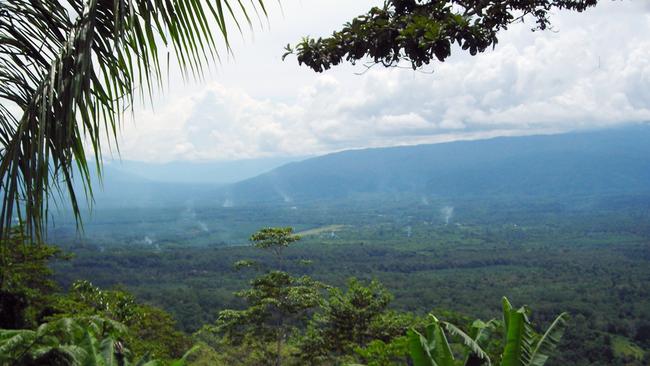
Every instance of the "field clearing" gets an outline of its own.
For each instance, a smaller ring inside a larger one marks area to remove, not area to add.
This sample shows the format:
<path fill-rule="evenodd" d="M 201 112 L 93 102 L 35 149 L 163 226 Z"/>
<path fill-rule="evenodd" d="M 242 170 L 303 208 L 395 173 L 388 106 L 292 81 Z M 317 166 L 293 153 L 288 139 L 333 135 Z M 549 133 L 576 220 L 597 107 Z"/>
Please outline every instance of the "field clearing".
<path fill-rule="evenodd" d="M 346 225 L 338 224 L 336 225 L 330 225 L 298 232 L 297 231 L 296 235 L 305 236 L 310 236 L 319 235 L 325 233 L 338 232 L 349 226 L 350 225 Z"/>
<path fill-rule="evenodd" d="M 618 336 L 613 338 L 613 350 L 616 355 L 635 359 L 640 361 L 644 359 L 645 352 L 642 348 L 623 337 Z"/>

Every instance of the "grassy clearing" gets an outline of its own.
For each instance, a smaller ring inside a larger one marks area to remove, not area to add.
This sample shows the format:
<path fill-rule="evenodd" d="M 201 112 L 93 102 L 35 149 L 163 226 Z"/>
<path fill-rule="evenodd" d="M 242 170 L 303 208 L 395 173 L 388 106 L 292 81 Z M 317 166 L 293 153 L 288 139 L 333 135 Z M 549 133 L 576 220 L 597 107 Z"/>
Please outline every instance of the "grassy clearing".
<path fill-rule="evenodd" d="M 296 233 L 297 235 L 304 236 L 312 236 L 319 235 L 325 233 L 338 232 L 342 230 L 347 226 L 345 225 L 327 225 L 329 226 L 325 226 L 317 228 L 307 230 Z"/>
<path fill-rule="evenodd" d="M 612 339 L 613 350 L 616 355 L 628 358 L 632 358 L 638 360 L 642 360 L 644 356 L 645 352 L 643 349 L 626 338 L 622 337 L 616 337 Z"/>

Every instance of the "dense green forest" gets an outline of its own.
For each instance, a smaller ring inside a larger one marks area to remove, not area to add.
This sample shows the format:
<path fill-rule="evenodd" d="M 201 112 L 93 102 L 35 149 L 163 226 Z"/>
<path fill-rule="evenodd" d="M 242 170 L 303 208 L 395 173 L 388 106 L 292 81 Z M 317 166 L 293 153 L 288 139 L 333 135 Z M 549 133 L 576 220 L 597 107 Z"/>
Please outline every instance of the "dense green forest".
<path fill-rule="evenodd" d="M 4 328 L 33 328 L 41 323 L 43 335 L 60 337 L 61 329 L 81 329 L 52 344 L 84 348 L 78 344 L 96 344 L 95 350 L 115 339 L 125 346 L 124 360 L 159 360 L 164 364 L 176 361 L 200 365 L 346 365 L 426 365 L 449 340 L 453 366 L 463 361 L 506 365 L 507 317 L 520 317 L 530 338 L 521 345 L 552 339 L 543 348 L 547 365 L 646 365 L 650 356 L 650 250 L 650 197 L 643 193 L 547 196 L 504 195 L 445 197 L 408 192 L 384 193 L 374 192 L 338 199 L 228 207 L 209 201 L 188 201 L 175 205 L 95 210 L 79 233 L 74 217 L 55 216 L 47 240 L 56 247 L 26 245 L 30 239 L 23 235 L 4 243 L 2 280 Z M 13 345 L 3 362 L 35 362 L 52 343 L 27 348 L 24 343 L 39 339 L 39 331 L 25 330 L 6 332 L 2 341 Z M 251 235 L 263 227 L 293 227 L 300 240 L 289 230 Z M 531 306 L 504 311 L 503 295 L 514 304 Z"/>
<path fill-rule="evenodd" d="M 54 267 L 57 280 L 69 292 L 58 295 L 49 284 L 50 299 L 37 298 L 25 317 L 59 319 L 71 314 L 102 315 L 126 322 L 136 335 L 130 342 L 141 357 L 146 350 L 167 359 L 181 356 L 193 343 L 201 346 L 188 357 L 190 364 L 262 364 L 281 353 L 284 364 L 319 364 L 361 362 L 371 365 L 402 364 L 408 357 L 408 330 L 425 326 L 427 312 L 469 331 L 476 317 L 486 320 L 500 318 L 500 295 L 505 295 L 514 303 L 534 304 L 531 320 L 545 328 L 564 310 L 571 314 L 565 336 L 548 364 L 555 365 L 640 365 L 645 364 L 650 314 L 648 279 L 650 272 L 647 234 L 630 230 L 595 229 L 586 217 L 558 225 L 480 225 L 459 223 L 413 226 L 408 230 L 396 230 L 387 223 L 376 227 L 330 226 L 304 231 L 302 241 L 290 245 L 278 255 L 249 246 L 230 247 L 118 246 L 103 249 L 89 245 L 65 249 L 75 257 L 58 259 Z M 268 276 L 268 286 L 297 290 L 299 301 L 286 309 L 286 326 L 249 310 L 254 309 Z M 348 330 L 357 336 L 345 339 L 345 330 L 333 327 L 358 323 L 357 316 L 368 320 L 364 328 Z M 279 354 L 272 347 L 279 327 L 285 332 Z M 237 320 L 251 316 L 251 325 L 245 322 L 230 330 L 227 314 Z M 494 359 L 498 359 L 499 342 L 485 346 Z M 166 309 L 177 322 L 177 331 L 171 317 L 151 305 Z M 44 257 L 61 256 L 59 251 L 50 251 Z M 335 316 L 353 317 L 336 321 Z"/>
<path fill-rule="evenodd" d="M 206 340 L 205 330 L 218 325 L 220 312 L 229 309 L 246 309 L 249 303 L 236 293 L 247 288 L 258 275 L 279 269 L 299 278 L 306 276 L 323 286 L 320 292 L 327 305 L 329 286 L 347 291 L 356 286 L 375 286 L 388 299 L 381 308 L 405 322 L 395 334 L 404 335 L 407 328 L 426 322 L 426 313 L 441 314 L 443 318 L 467 327 L 471 320 L 500 318 L 501 296 L 507 296 L 513 303 L 532 305 L 532 321 L 545 327 L 564 310 L 572 316 L 566 333 L 549 365 L 644 365 L 648 359 L 650 316 L 650 247 L 650 229 L 644 197 L 617 196 L 605 198 L 586 198 L 557 202 L 485 201 L 459 202 L 453 207 L 434 201 L 429 202 L 388 199 L 372 206 L 351 202 L 327 207 L 319 205 L 297 209 L 291 207 L 196 209 L 192 224 L 168 226 L 179 218 L 170 212 L 151 211 L 145 232 L 151 233 L 151 243 L 142 242 L 142 233 L 114 217 L 111 228 L 113 238 L 104 231 L 111 220 L 109 214 L 86 229 L 91 233 L 104 233 L 99 244 L 87 239 L 66 240 L 65 251 L 74 255 L 74 259 L 55 262 L 56 279 L 62 288 L 69 288 L 76 280 L 85 279 L 102 288 L 129 290 L 140 303 L 161 307 L 173 316 L 180 331 L 208 343 L 224 357 L 235 351 L 210 337 Z M 277 226 L 294 225 L 303 238 L 282 252 L 283 260 L 249 245 L 247 239 L 256 227 Z M 300 349 L 300 337 L 311 331 L 310 325 L 328 306 L 320 305 L 311 307 L 283 351 L 290 361 L 293 350 Z M 339 360 L 375 364 L 363 350 L 336 353 Z M 211 230 L 205 231 L 196 226 L 199 220 Z M 223 240 L 210 239 L 220 235 Z"/>
<path fill-rule="evenodd" d="M 181 76 L 201 80 L 211 63 L 231 54 L 230 28 L 241 30 L 269 16 L 265 1 L 141 1 L 13 0 L 0 2 L 0 192 L 4 197 L 0 216 L 0 365 L 256 365 L 441 366 L 646 365 L 650 363 L 650 201 L 648 190 L 647 129 L 625 130 L 629 138 L 610 131 L 594 134 L 608 150 L 592 150 L 594 143 L 567 134 L 561 147 L 543 137 L 482 142 L 488 149 L 460 155 L 455 144 L 393 150 L 387 159 L 380 150 L 335 154 L 286 166 L 237 184 L 219 187 L 188 180 L 183 187 L 133 177 L 120 181 L 132 191 L 89 216 L 82 207 L 83 195 L 91 202 L 106 150 L 117 148 L 119 131 L 137 96 L 153 101 L 154 90 L 163 87 L 172 49 Z M 582 12 L 597 5 L 597 0 L 389 0 L 348 22 L 327 38 L 304 37 L 284 54 L 319 73 L 345 62 L 419 69 L 459 52 L 474 56 L 497 46 L 502 30 L 528 19 L 534 31 L 552 29 L 550 15 L 559 10 Z M 524 155 L 533 141 L 543 141 L 544 150 Z M 342 164 L 352 154 L 357 162 Z"/>

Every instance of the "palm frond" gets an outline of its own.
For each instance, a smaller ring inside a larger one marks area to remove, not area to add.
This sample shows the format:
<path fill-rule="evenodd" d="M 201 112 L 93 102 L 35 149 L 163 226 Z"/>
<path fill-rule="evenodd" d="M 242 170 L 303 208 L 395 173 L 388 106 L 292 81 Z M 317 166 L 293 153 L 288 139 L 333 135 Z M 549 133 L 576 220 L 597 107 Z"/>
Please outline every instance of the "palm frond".
<path fill-rule="evenodd" d="M 229 51 L 228 26 L 231 21 L 241 30 L 241 16 L 250 24 L 249 11 L 267 13 L 262 1 L 245 5 L 238 0 L 240 11 L 235 10 L 228 0 L 5 0 L 0 3 L 0 141 L 0 169 L 3 203 L 0 215 L 0 235 L 5 236 L 15 219 L 23 220 L 29 234 L 41 240 L 44 231 L 50 199 L 66 195 L 77 220 L 81 224 L 79 195 L 74 185 L 81 183 L 83 194 L 92 202 L 91 169 L 93 162 L 101 176 L 102 139 L 117 146 L 117 133 L 124 113 L 133 107 L 135 90 L 139 89 L 143 98 L 162 86 L 161 55 L 166 49 L 173 49 L 182 71 L 195 77 L 200 77 L 206 65 L 219 57 L 217 35 L 225 41 L 225 46 Z"/>
<path fill-rule="evenodd" d="M 427 338 L 420 333 L 414 329 L 409 329 L 407 333 L 408 341 L 408 348 L 410 356 L 414 366 L 435 366 L 434 361 L 430 352 Z"/>
<path fill-rule="evenodd" d="M 524 313 L 521 309 L 518 310 L 510 309 L 505 317 L 507 326 L 506 331 L 506 342 L 502 357 L 501 366 L 523 366 L 527 365 L 530 358 L 532 343 L 530 331 L 530 326 Z"/>
<path fill-rule="evenodd" d="M 444 331 L 440 325 L 440 323 L 436 323 L 433 332 L 433 348 L 431 351 L 432 356 L 437 363 L 442 366 L 451 366 L 455 364 L 454 359 L 453 353 Z"/>
<path fill-rule="evenodd" d="M 503 318 L 504 324 L 506 329 L 508 329 L 509 325 L 510 313 L 511 312 L 513 308 L 511 304 L 507 298 L 506 297 L 502 297 Z"/>
<path fill-rule="evenodd" d="M 200 346 L 196 345 L 191 348 L 191 349 L 184 353 L 182 357 L 179 359 L 175 360 L 170 363 L 170 366 L 183 366 L 187 364 L 187 360 L 189 357 L 200 349 Z"/>
<path fill-rule="evenodd" d="M 35 332 L 30 330 L 0 330 L 0 364 L 13 364 L 16 360 L 16 355 L 23 354 L 28 351 L 36 338 Z"/>
<path fill-rule="evenodd" d="M 456 326 L 448 322 L 442 322 L 445 329 L 449 334 L 454 336 L 460 338 L 465 346 L 469 349 L 471 354 L 477 357 L 489 366 L 491 366 L 491 361 L 488 355 L 484 351 L 479 344 L 477 340 L 471 337 L 459 328 Z"/>
<path fill-rule="evenodd" d="M 532 366 L 543 366 L 552 353 L 557 347 L 568 325 L 568 319 L 569 317 L 567 313 L 561 313 L 555 320 L 539 340 L 532 353 L 529 365 Z"/>

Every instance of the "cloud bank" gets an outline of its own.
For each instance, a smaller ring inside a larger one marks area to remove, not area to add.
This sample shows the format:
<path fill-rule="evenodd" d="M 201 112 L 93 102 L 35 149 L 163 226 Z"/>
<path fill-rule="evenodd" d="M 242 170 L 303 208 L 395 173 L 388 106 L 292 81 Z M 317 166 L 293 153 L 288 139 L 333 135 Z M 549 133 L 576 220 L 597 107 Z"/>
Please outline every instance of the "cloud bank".
<path fill-rule="evenodd" d="M 259 157 L 317 154 L 351 148 L 413 144 L 507 135 L 518 135 L 598 128 L 650 121 L 650 12 L 647 5 L 632 1 L 614 2 L 604 1 L 597 9 L 581 14 L 559 14 L 554 18 L 555 32 L 530 32 L 529 25 L 519 24 L 503 34 L 497 49 L 472 58 L 459 52 L 446 63 L 432 65 L 433 73 L 414 72 L 409 70 L 374 68 L 362 75 L 355 75 L 352 71 L 363 71 L 362 67 L 350 68 L 319 75 L 300 71 L 292 58 L 280 66 L 274 58 L 262 75 L 240 69 L 241 87 L 234 81 L 237 77 L 230 74 L 222 84 L 217 76 L 208 81 L 169 95 L 153 109 L 143 107 L 136 110 L 133 123 L 127 123 L 120 139 L 121 156 L 129 159 L 155 161 L 182 160 L 228 160 Z M 288 39 L 277 39 L 278 50 Z M 295 79 L 287 70 L 295 67 Z M 264 63 L 266 55 L 253 61 Z M 310 33 L 297 28 L 296 34 Z M 285 22 L 290 22 L 290 8 Z M 256 84 L 264 85 L 258 91 Z"/>

